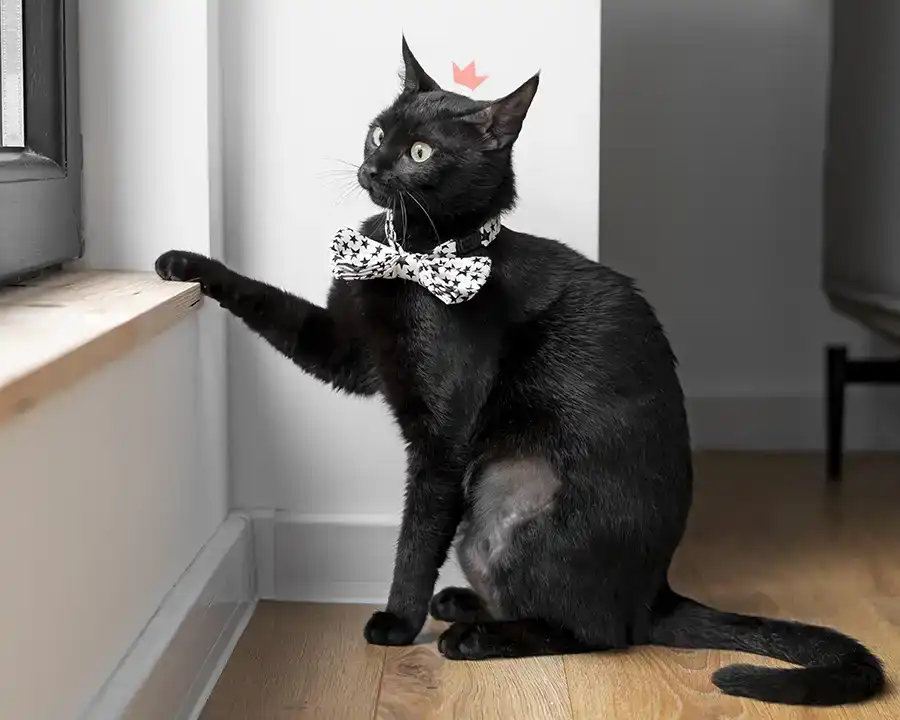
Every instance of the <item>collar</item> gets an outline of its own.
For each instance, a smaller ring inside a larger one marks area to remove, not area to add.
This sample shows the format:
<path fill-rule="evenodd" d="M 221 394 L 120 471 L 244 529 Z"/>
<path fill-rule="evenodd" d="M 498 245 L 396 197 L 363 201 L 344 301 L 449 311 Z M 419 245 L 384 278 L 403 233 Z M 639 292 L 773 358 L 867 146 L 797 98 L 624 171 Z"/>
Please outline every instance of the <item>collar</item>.
<path fill-rule="evenodd" d="M 465 255 L 472 252 L 481 247 L 485 247 L 495 240 L 501 230 L 501 222 L 499 217 L 495 217 L 483 224 L 474 232 L 460 238 L 441 243 L 432 250 L 430 254 L 441 255 Z M 400 247 L 394 223 L 394 212 L 388 208 L 385 212 L 385 236 L 388 243 L 393 246 Z"/>

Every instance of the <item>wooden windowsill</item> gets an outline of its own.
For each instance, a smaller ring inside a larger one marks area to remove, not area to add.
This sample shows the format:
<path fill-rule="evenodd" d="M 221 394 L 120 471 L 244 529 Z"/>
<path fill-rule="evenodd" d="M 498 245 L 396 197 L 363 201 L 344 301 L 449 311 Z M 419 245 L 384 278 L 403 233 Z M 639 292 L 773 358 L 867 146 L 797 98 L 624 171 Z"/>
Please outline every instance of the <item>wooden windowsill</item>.
<path fill-rule="evenodd" d="M 172 326 L 200 305 L 202 298 L 198 285 L 162 281 L 153 274 L 109 271 L 74 271 L 62 273 L 0 290 L 0 423 L 29 410 L 48 397 L 123 355 Z"/>

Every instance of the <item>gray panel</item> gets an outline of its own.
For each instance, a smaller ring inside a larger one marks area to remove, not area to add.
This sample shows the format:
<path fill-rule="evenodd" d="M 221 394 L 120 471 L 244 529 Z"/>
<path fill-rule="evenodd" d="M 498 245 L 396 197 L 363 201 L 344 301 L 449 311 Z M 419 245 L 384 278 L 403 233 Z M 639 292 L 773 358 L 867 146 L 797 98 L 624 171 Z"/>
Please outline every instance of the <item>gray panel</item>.
<path fill-rule="evenodd" d="M 0 282 L 79 257 L 83 248 L 81 234 L 81 178 L 82 162 L 78 99 L 78 38 L 77 0 L 24 0 L 26 112 L 26 152 L 0 152 Z"/>
<path fill-rule="evenodd" d="M 896 313 L 900 303 L 900 2 L 896 0 L 835 0 L 833 18 L 833 56 L 825 185 L 825 225 L 824 286 L 829 295 L 866 303 Z"/>

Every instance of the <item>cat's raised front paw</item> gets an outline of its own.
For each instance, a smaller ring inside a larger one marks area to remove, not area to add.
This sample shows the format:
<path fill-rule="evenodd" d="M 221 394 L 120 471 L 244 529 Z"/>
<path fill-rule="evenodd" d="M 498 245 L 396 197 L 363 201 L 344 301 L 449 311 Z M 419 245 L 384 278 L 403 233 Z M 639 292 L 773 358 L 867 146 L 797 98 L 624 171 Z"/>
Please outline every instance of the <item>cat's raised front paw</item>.
<path fill-rule="evenodd" d="M 412 644 L 421 629 L 416 627 L 409 621 L 392 613 L 379 611 L 374 614 L 367 623 L 364 632 L 365 638 L 369 644 L 393 646 Z"/>
<path fill-rule="evenodd" d="M 192 282 L 202 282 L 206 274 L 216 265 L 216 261 L 197 253 L 178 250 L 171 250 L 160 255 L 155 264 L 155 270 L 162 279 L 171 281 Z"/>

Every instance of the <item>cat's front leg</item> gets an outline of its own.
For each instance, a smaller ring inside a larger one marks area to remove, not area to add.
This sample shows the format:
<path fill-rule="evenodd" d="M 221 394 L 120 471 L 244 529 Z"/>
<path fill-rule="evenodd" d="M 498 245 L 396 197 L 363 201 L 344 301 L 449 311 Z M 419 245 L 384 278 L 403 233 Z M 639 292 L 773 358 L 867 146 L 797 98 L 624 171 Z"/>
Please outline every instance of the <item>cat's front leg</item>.
<path fill-rule="evenodd" d="M 164 280 L 199 283 L 203 294 L 217 302 L 225 309 L 249 323 L 258 317 L 260 323 L 267 312 L 266 304 L 274 305 L 274 296 L 282 292 L 238 274 L 219 261 L 197 253 L 177 250 L 172 250 L 160 255 L 155 264 L 156 273 Z M 260 287 L 254 288 L 254 283 Z"/>
<path fill-rule="evenodd" d="M 375 394 L 379 388 L 378 376 L 365 345 L 349 328 L 346 316 L 318 306 L 283 290 L 242 275 L 232 270 L 219 261 L 196 253 L 173 250 L 162 254 L 156 261 L 156 271 L 162 279 L 199 283 L 204 294 L 243 321 L 248 328 L 261 336 L 275 348 L 309 373 L 341 390 L 362 395 Z"/>
<path fill-rule="evenodd" d="M 403 520 L 395 560 L 394 575 L 386 610 L 374 614 L 367 624 L 364 633 L 368 643 L 380 645 L 407 645 L 413 642 L 424 624 L 439 570 L 445 561 L 462 515 L 463 497 L 461 481 L 453 474 L 429 472 L 423 468 L 414 468 L 409 472 Z"/>

